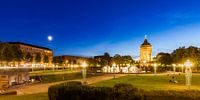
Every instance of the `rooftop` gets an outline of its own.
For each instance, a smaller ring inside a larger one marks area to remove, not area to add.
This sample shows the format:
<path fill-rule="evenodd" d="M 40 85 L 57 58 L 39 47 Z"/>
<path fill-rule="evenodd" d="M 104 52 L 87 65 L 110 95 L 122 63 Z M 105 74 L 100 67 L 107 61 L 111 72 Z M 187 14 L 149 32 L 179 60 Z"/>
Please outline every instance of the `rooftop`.
<path fill-rule="evenodd" d="M 151 45 L 147 40 L 146 38 L 142 44 L 143 45 L 150 45 L 151 47 Z"/>
<path fill-rule="evenodd" d="M 148 42 L 146 34 L 145 37 L 144 42 L 140 45 L 143 46 L 147 46 L 147 45 L 151 46 L 152 45 Z"/>
<path fill-rule="evenodd" d="M 38 48 L 49 50 L 53 51 L 50 49 L 45 47 L 34 45 L 21 42 L 6 42 L 4 43 L 15 44 L 19 44 L 33 47 Z"/>

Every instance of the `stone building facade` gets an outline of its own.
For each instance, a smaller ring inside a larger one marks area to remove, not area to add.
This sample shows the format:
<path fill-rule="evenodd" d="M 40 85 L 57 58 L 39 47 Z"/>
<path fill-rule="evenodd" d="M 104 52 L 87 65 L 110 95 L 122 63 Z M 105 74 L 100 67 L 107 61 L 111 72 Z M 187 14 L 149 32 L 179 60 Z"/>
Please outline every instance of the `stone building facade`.
<path fill-rule="evenodd" d="M 140 66 L 149 66 L 151 64 L 152 58 L 152 46 L 148 41 L 146 35 L 144 41 L 141 45 L 140 48 Z"/>
<path fill-rule="evenodd" d="M 33 57 L 33 63 L 31 64 L 35 64 L 36 63 L 35 60 L 36 54 L 40 54 L 41 56 L 41 60 L 40 64 L 41 64 L 45 63 L 43 61 L 45 54 L 47 56 L 49 61 L 48 65 L 51 65 L 51 63 L 53 59 L 53 51 L 51 49 L 44 47 L 34 45 L 20 42 L 6 42 L 9 44 L 19 45 L 21 50 L 22 50 L 22 52 L 26 54 L 26 53 L 30 53 Z M 23 64 L 27 62 L 22 62 Z"/>

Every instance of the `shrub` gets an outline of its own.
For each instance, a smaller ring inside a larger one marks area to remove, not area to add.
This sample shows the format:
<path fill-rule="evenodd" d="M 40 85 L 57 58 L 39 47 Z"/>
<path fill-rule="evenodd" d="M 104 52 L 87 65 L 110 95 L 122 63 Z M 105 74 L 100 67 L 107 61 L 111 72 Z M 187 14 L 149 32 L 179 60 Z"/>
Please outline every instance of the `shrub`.
<path fill-rule="evenodd" d="M 126 100 L 124 99 L 131 100 L 137 100 L 141 98 L 136 94 L 138 91 L 138 89 L 133 87 L 131 84 L 128 84 L 120 83 L 118 84 L 117 84 L 113 87 L 114 91 L 114 96 L 115 100 Z"/>
<path fill-rule="evenodd" d="M 70 81 L 65 84 L 72 86 L 70 85 L 77 85 L 81 86 L 83 84 L 79 81 Z"/>
<path fill-rule="evenodd" d="M 68 82 L 70 83 L 65 83 L 53 86 L 50 87 L 48 91 L 49 99 L 52 100 L 110 100 L 112 96 L 112 88 L 106 87 L 92 87 L 79 85 L 81 84 L 78 82 Z"/>
<path fill-rule="evenodd" d="M 49 99 L 52 100 L 61 100 L 56 98 L 60 98 L 60 95 L 62 98 L 62 94 L 65 94 L 67 88 L 68 90 L 79 89 L 81 87 L 82 83 L 78 81 L 69 81 L 71 82 L 63 83 L 49 87 L 48 93 L 49 95 Z"/>
<path fill-rule="evenodd" d="M 80 100 L 112 100 L 112 99 L 113 95 L 112 97 L 113 89 L 109 87 L 95 87 L 83 86 L 82 89 L 81 93 L 81 97 L 82 99 Z"/>

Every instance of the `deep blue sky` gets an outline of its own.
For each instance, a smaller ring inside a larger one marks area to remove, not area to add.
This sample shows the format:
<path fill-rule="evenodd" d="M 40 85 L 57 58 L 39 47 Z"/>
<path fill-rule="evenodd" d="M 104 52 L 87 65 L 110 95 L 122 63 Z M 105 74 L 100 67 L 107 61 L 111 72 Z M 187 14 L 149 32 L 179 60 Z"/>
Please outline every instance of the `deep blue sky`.
<path fill-rule="evenodd" d="M 170 52 L 180 46 L 190 46 L 188 45 L 200 46 L 200 0 L 12 0 L 2 0 L 0 3 L 0 41 L 18 41 L 48 47 L 54 50 L 54 55 L 60 55 L 64 54 L 69 55 L 78 55 L 91 56 L 101 54 L 105 52 L 108 52 L 113 55 L 117 53 L 120 54 L 128 54 L 134 56 L 139 56 L 139 47 L 142 42 L 146 33 L 148 36 L 149 41 L 153 46 L 153 53 L 154 55 L 159 52 Z M 48 42 L 47 38 L 48 34 L 54 37 L 53 41 Z"/>

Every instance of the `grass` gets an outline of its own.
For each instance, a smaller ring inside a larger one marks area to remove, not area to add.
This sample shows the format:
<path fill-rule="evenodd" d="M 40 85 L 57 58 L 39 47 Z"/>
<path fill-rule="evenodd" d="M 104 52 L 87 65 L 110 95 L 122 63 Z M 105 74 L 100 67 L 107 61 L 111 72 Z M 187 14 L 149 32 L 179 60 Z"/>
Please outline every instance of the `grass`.
<path fill-rule="evenodd" d="M 0 100 L 48 100 L 48 94 L 46 93 L 39 93 L 41 94 L 37 94 L 25 95 L 18 96 L 14 95 L 6 95 L 0 96 Z"/>
<path fill-rule="evenodd" d="M 117 83 L 127 83 L 131 84 L 135 87 L 146 90 L 185 90 L 188 88 L 185 85 L 185 76 L 183 75 L 176 75 L 175 78 L 180 82 L 176 84 L 175 83 L 171 83 L 168 81 L 172 78 L 170 76 L 164 75 L 159 75 L 155 76 L 151 75 L 137 75 L 139 76 L 133 75 L 129 75 L 115 79 L 108 80 L 93 84 L 92 85 L 92 86 L 111 87 L 115 85 Z M 193 74 L 192 81 L 192 90 L 200 90 L 200 74 Z"/>
<path fill-rule="evenodd" d="M 77 73 L 60 74 L 52 75 L 53 74 L 49 75 L 42 75 L 42 83 L 48 83 L 62 81 L 66 80 L 81 79 L 82 77 L 82 73 L 78 72 L 80 73 L 75 72 Z M 0 95 L 0 100 L 48 100 L 48 94 L 46 93 L 41 93 L 43 94 L 39 94 L 23 95 L 19 96 L 13 95 Z M 99 75 L 88 74 L 87 77 L 92 77 L 97 76 Z M 31 77 L 33 77 L 32 75 Z"/>
<path fill-rule="evenodd" d="M 69 70 L 65 69 L 66 70 L 53 70 L 55 71 L 51 70 L 39 70 L 31 72 L 29 72 L 30 76 L 43 75 L 50 75 L 61 74 L 65 74 L 78 72 L 78 70 L 76 71 Z"/>
<path fill-rule="evenodd" d="M 129 75 L 114 79 L 104 81 L 92 84 L 90 85 L 92 86 L 111 87 L 115 85 L 117 83 L 129 83 L 138 88 L 143 89 L 148 91 L 153 90 L 175 90 L 179 91 L 186 90 L 187 88 L 185 85 L 185 76 L 183 75 L 176 75 L 175 78 L 180 82 L 176 84 L 172 83 L 168 83 L 171 78 L 170 76 L 164 75 L 157 75 L 155 76 L 151 75 L 147 75 L 143 74 L 145 75 Z M 64 80 L 78 79 L 83 77 L 81 73 L 71 73 L 69 74 L 51 75 L 44 75 L 43 78 L 43 82 L 46 83 L 58 81 L 62 81 L 64 76 Z M 5 96 L 0 96 L 0 100 L 48 100 L 48 95 L 47 93 L 43 93 L 41 94 L 37 94 L 18 96 L 11 96 L 13 95 Z M 200 90 L 200 74 L 193 74 L 192 79 L 192 90 Z M 95 75 L 89 75 L 86 77 L 91 77 Z"/>
<path fill-rule="evenodd" d="M 42 83 L 50 83 L 54 82 L 63 81 L 77 79 L 81 79 L 82 77 L 82 73 L 67 73 L 69 74 L 64 74 L 50 75 L 42 75 Z M 92 77 L 97 76 L 99 75 L 91 74 L 87 74 L 87 77 Z"/>
<path fill-rule="evenodd" d="M 63 81 L 77 79 L 81 79 L 82 77 L 82 75 L 81 70 L 77 70 L 71 71 L 73 70 L 66 69 L 62 70 L 64 69 L 60 69 L 58 70 L 53 70 L 55 71 L 51 70 L 39 70 L 31 72 L 29 72 L 30 74 L 30 78 L 37 78 L 34 76 L 41 76 L 42 80 L 42 83 L 49 83 Z M 94 74 L 87 74 L 87 77 L 99 76 L 98 75 Z"/>

